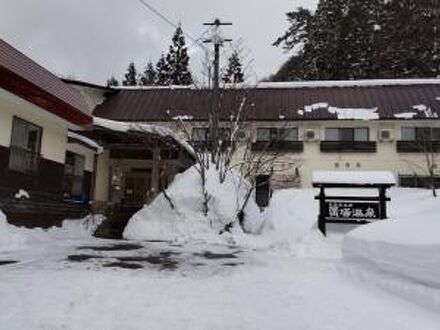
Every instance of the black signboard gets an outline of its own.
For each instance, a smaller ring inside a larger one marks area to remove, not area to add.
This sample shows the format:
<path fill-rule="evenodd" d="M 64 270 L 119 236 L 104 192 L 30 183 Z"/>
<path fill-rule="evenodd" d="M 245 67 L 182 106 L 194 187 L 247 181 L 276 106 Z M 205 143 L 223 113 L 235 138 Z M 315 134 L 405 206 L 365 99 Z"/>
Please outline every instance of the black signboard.
<path fill-rule="evenodd" d="M 386 196 L 386 189 L 390 188 L 394 184 L 367 184 L 323 183 L 314 183 L 313 186 L 320 189 L 320 194 L 314 197 L 319 201 L 318 229 L 326 236 L 326 223 L 362 224 L 366 224 L 373 221 L 387 219 L 387 214 L 386 203 L 390 201 L 390 198 Z M 375 196 L 363 196 L 359 195 L 343 196 L 330 196 L 325 193 L 325 188 L 334 188 L 351 189 L 355 188 L 364 189 L 377 189 L 379 195 Z"/>
<path fill-rule="evenodd" d="M 353 221 L 369 221 L 376 220 L 380 219 L 381 212 L 380 211 L 380 206 L 379 202 L 374 203 L 360 202 L 351 202 L 329 201 L 325 201 L 324 217 L 325 217 L 327 221 L 335 220 L 343 222 L 352 220 Z"/>

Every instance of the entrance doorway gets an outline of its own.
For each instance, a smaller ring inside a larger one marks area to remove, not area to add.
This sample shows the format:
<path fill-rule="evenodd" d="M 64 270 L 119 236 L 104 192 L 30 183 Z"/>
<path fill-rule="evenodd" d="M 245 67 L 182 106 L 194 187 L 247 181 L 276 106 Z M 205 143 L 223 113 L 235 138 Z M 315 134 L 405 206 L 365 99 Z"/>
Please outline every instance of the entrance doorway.
<path fill-rule="evenodd" d="M 151 194 L 152 180 L 152 173 L 151 169 L 134 169 L 130 172 L 126 173 L 125 179 L 124 202 L 135 204 L 142 204 L 146 203 L 149 199 Z"/>

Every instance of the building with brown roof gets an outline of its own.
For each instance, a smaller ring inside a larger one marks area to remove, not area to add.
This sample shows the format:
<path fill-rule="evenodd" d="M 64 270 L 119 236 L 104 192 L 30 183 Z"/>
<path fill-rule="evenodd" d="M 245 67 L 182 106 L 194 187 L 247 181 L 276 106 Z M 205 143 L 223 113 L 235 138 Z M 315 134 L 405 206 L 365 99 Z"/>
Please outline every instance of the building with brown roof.
<path fill-rule="evenodd" d="M 440 79 L 329 81 L 278 83 L 262 83 L 255 87 L 238 86 L 222 89 L 220 107 L 221 126 L 227 130 L 244 99 L 242 118 L 246 123 L 242 138 L 252 140 L 252 152 L 277 153 L 277 161 L 273 169 L 272 182 L 274 187 L 311 186 L 312 172 L 319 170 L 391 170 L 403 186 L 421 186 L 426 183 L 429 172 L 428 165 L 435 168 L 437 184 L 440 184 L 439 167 L 435 165 L 440 147 Z M 193 132 L 193 138 L 198 143 L 205 143 L 208 139 L 208 116 L 212 91 L 187 87 L 165 87 L 136 88 L 115 88 L 108 91 L 105 101 L 94 109 L 94 115 L 114 120 L 154 123 L 178 130 L 177 120 L 183 119 Z M 425 159 L 428 152 L 435 163 L 429 165 Z"/>

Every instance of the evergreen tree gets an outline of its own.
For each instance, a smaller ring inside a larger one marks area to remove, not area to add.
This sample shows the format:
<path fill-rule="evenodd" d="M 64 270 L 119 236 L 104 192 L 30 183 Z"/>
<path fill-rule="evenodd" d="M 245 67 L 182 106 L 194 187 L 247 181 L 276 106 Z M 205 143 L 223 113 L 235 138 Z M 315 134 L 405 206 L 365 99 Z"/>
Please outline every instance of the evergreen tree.
<path fill-rule="evenodd" d="M 139 80 L 140 82 L 140 85 L 147 86 L 154 85 L 156 84 L 157 74 L 157 73 L 151 61 L 149 62 L 148 62 L 143 75 L 142 74 Z"/>
<path fill-rule="evenodd" d="M 438 72 L 435 66 L 435 43 L 437 39 L 435 31 L 437 26 L 436 17 L 440 4 L 435 7 L 434 5 L 427 6 L 426 1 L 408 0 L 393 0 L 387 2 L 384 7 L 384 35 L 382 36 L 383 52 L 383 60 L 387 65 L 383 67 L 385 76 L 391 78 L 395 78 L 399 77 L 406 78 L 437 76 Z"/>
<path fill-rule="evenodd" d="M 170 69 L 163 53 L 162 53 L 160 58 L 156 66 L 156 79 L 155 84 L 161 86 L 166 86 L 170 85 Z"/>
<path fill-rule="evenodd" d="M 348 79 L 383 78 L 435 77 L 440 74 L 440 5 L 435 1 L 405 0 L 319 0 L 316 13 L 301 8 L 286 15 L 290 25 L 290 29 L 273 44 L 295 52 L 273 77 L 274 80 Z"/>
<path fill-rule="evenodd" d="M 380 16 L 383 6 L 383 0 L 371 0 L 367 1 L 357 0 L 348 1 L 347 13 L 343 18 L 341 22 L 341 39 L 339 44 L 341 57 L 338 59 L 340 62 L 340 69 L 339 76 L 344 79 L 360 79 L 377 78 L 381 75 L 380 60 L 381 49 L 379 45 L 379 41 L 382 30 L 382 24 Z"/>
<path fill-rule="evenodd" d="M 136 70 L 134 62 L 130 62 L 128 67 L 127 72 L 124 77 L 124 81 L 123 79 L 122 84 L 124 86 L 136 86 L 137 84 L 137 70 Z"/>
<path fill-rule="evenodd" d="M 112 87 L 119 86 L 119 81 L 113 76 L 111 76 L 107 81 L 107 87 Z"/>
<path fill-rule="evenodd" d="M 242 68 L 242 64 L 239 55 L 238 51 L 233 51 L 232 55 L 229 57 L 228 62 L 228 66 L 225 73 L 222 78 L 223 82 L 226 83 L 240 83 L 244 82 L 244 76 Z"/>
<path fill-rule="evenodd" d="M 166 57 L 166 61 L 169 69 L 169 74 L 170 84 L 175 85 L 188 85 L 193 82 L 191 73 L 189 70 L 189 58 L 187 50 L 185 38 L 182 30 L 180 25 L 176 30 L 174 35 L 172 39 L 172 43 L 169 48 L 169 51 Z"/>

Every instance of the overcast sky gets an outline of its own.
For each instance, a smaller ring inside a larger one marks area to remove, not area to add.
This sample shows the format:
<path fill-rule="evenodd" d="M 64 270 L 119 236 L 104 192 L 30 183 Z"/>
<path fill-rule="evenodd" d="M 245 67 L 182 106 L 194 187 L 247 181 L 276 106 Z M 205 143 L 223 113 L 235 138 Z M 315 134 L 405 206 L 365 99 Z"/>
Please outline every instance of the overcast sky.
<path fill-rule="evenodd" d="M 103 85 L 107 78 L 113 74 L 120 78 L 131 60 L 135 61 L 139 69 L 143 69 L 148 59 L 156 62 L 162 51 L 166 51 L 174 29 L 148 10 L 137 0 L 1 0 L 0 21 L 0 37 L 48 69 L 57 74 Z M 277 70 L 288 55 L 270 45 L 288 26 L 285 17 L 286 12 L 300 6 L 312 8 L 316 6 L 317 0 L 221 0 L 217 1 L 199 0 L 145 0 L 174 22 L 181 22 L 185 31 L 197 38 L 207 29 L 201 24 L 219 17 L 223 20 L 233 22 L 233 26 L 224 28 L 225 36 L 237 40 L 241 38 L 247 55 L 246 62 L 253 60 L 251 72 L 261 79 Z M 192 69 L 200 80 L 201 60 L 203 52 L 197 45 L 190 48 Z M 193 43 L 188 39 L 188 45 Z"/>

